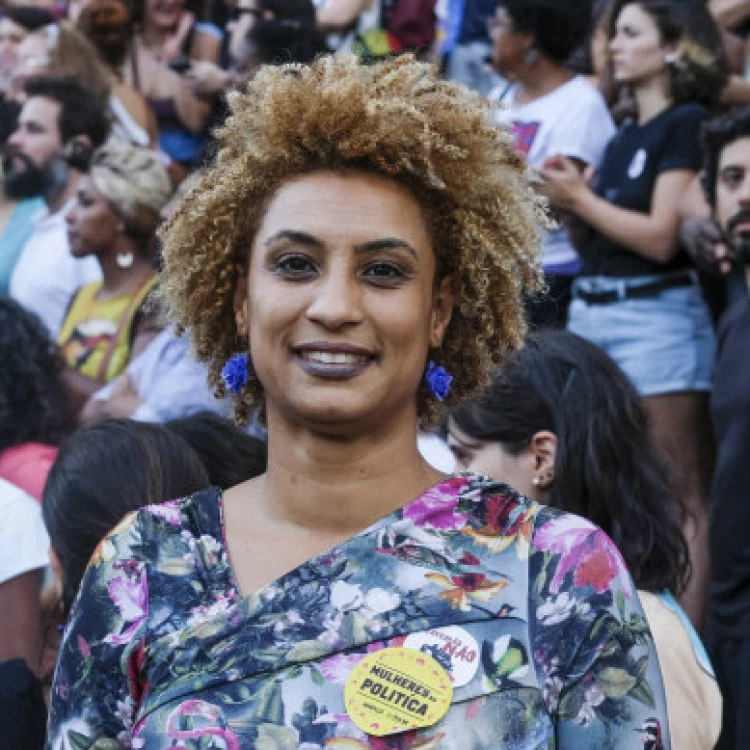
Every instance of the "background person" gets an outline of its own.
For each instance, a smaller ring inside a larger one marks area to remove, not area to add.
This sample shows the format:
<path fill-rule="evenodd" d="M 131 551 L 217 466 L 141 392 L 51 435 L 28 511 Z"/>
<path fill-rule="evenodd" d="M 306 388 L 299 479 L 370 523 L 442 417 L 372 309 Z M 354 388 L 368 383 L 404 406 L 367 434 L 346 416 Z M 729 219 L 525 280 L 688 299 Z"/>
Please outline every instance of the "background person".
<path fill-rule="evenodd" d="M 505 107 L 498 111 L 497 123 L 512 127 L 520 149 L 533 169 L 540 169 L 550 157 L 563 153 L 580 171 L 597 168 L 615 129 L 604 99 L 583 77 L 574 73 L 567 65 L 569 58 L 586 37 L 592 8 L 590 0 L 561 3 L 556 0 L 501 0 L 489 22 L 493 47 L 493 66 L 511 83 L 492 95 Z M 563 225 L 544 233 L 542 263 L 546 274 L 547 292 L 542 296 L 529 302 L 530 325 L 564 327 L 567 321 L 571 284 L 583 265 Z"/>
<path fill-rule="evenodd" d="M 94 153 L 87 173 L 80 181 L 75 204 L 66 217 L 72 256 L 76 258 L 94 257 L 101 266 L 102 278 L 78 290 L 71 301 L 57 341 L 68 365 L 65 381 L 74 403 L 79 410 L 93 393 L 123 372 L 131 359 L 139 354 L 162 329 L 163 324 L 152 296 L 157 280 L 154 268 L 154 235 L 160 220 L 160 212 L 170 199 L 172 187 L 168 174 L 155 152 L 112 141 Z"/>
<path fill-rule="evenodd" d="M 26 81 L 24 90 L 27 97 L 19 118 L 18 128 L 9 140 L 3 174 L 6 193 L 19 198 L 42 197 L 47 205 L 44 211 L 33 218 L 31 233 L 15 266 L 10 285 L 10 295 L 25 307 L 39 316 L 53 338 L 59 334 L 65 312 L 75 291 L 82 286 L 101 277 L 100 267 L 93 258 L 77 260 L 70 254 L 65 216 L 72 208 L 79 181 L 92 150 L 104 143 L 110 127 L 105 113 L 78 82 L 71 78 L 47 76 Z"/>
<path fill-rule="evenodd" d="M 689 575 L 688 548 L 680 528 L 681 514 L 664 462 L 649 433 L 647 417 L 637 393 L 615 363 L 595 345 L 564 331 L 547 331 L 529 335 L 523 348 L 512 356 L 482 396 L 456 408 L 448 420 L 448 440 L 456 458 L 457 470 L 478 472 L 509 483 L 537 501 L 577 514 L 596 522 L 613 539 L 633 574 L 655 641 L 665 683 L 673 746 L 687 750 L 712 750 L 721 729 L 721 695 L 701 640 L 674 598 L 681 593 Z"/>
<path fill-rule="evenodd" d="M 51 342 L 41 321 L 8 297 L 0 297 L 0 359 L 3 363 L 0 373 L 0 477 L 40 501 L 47 475 L 57 453 L 57 446 L 73 429 L 74 425 L 68 397 L 62 381 L 64 362 L 55 345 Z"/>
<path fill-rule="evenodd" d="M 700 168 L 700 126 L 711 115 L 707 106 L 716 101 L 725 79 L 720 33 L 702 3 L 670 0 L 619 0 L 613 5 L 610 44 L 616 82 L 630 87 L 637 106 L 637 118 L 626 123 L 611 142 L 591 188 L 568 158 L 553 158 L 541 172 L 551 204 L 581 220 L 584 228 L 578 240 L 585 267 L 574 284 L 567 328 L 600 346 L 618 363 L 644 397 L 658 443 L 665 452 L 689 511 L 686 535 L 691 549 L 692 579 L 681 601 L 696 626 L 702 626 L 707 598 L 708 562 L 708 488 L 713 464 L 707 401 L 716 346 L 711 317 L 690 257 L 680 251 L 678 203 Z"/>
<path fill-rule="evenodd" d="M 657 732 L 669 747 L 668 723 L 655 652 L 624 564 L 611 542 L 590 522 L 533 504 L 509 488 L 473 477 L 447 477 L 426 465 L 417 450 L 417 422 L 434 423 L 441 398 L 450 406 L 477 390 L 485 373 L 523 336 L 523 291 L 535 285 L 535 225 L 540 205 L 527 188 L 524 165 L 508 138 L 493 125 L 489 104 L 464 88 L 437 80 L 432 69 L 407 57 L 368 67 L 349 57 L 324 57 L 311 66 L 265 67 L 232 102 L 218 157 L 165 227 L 163 284 L 176 320 L 188 330 L 217 390 L 233 389 L 240 419 L 261 406 L 268 426 L 268 472 L 222 493 L 216 489 L 134 515 L 106 542 L 115 553 L 88 569 L 62 645 L 52 700 L 49 744 L 63 743 L 73 730 L 90 741 L 114 738 L 155 748 L 203 735 L 239 746 L 270 742 L 293 745 L 371 741 L 345 714 L 343 684 L 354 660 L 371 649 L 393 646 L 411 631 L 454 624 L 493 644 L 489 682 L 479 672 L 439 724 L 402 735 L 398 741 L 494 748 L 500 735 L 522 743 L 578 748 L 590 738 Z M 624 670 L 654 698 L 644 701 L 606 685 L 607 669 Z M 611 561 L 608 574 L 591 580 L 571 571 L 589 552 Z M 589 686 L 575 712 L 562 709 L 556 695 L 583 683 Z M 221 701 L 217 694 L 250 686 L 272 700 Z M 576 601 L 567 618 L 546 617 L 559 598 Z M 88 642 L 93 658 L 92 670 L 82 673 L 79 637 Z M 527 669 L 502 670 L 513 637 L 512 656 Z M 132 609 L 117 595 L 122 585 L 140 604 Z M 81 695 L 100 696 L 82 710 Z"/>
<path fill-rule="evenodd" d="M 711 605 L 708 631 L 710 648 L 724 698 L 724 717 L 722 735 L 717 747 L 723 750 L 738 750 L 750 743 L 750 720 L 747 712 L 750 702 L 745 675 L 750 667 L 750 589 L 748 585 L 750 566 L 750 540 L 747 533 L 750 510 L 746 491 L 748 476 L 747 448 L 750 435 L 748 346 L 750 342 L 750 303 L 747 294 L 730 307 L 722 319 L 718 335 L 719 346 L 711 402 L 711 411 L 717 447 L 717 458 L 712 490 L 711 553 Z M 745 108 L 727 114 L 709 123 L 704 130 L 704 158 L 703 181 L 706 198 L 721 233 L 720 242 L 732 251 L 732 265 L 746 276 L 746 289 L 750 284 L 750 255 L 748 251 L 750 236 L 750 109 Z"/>

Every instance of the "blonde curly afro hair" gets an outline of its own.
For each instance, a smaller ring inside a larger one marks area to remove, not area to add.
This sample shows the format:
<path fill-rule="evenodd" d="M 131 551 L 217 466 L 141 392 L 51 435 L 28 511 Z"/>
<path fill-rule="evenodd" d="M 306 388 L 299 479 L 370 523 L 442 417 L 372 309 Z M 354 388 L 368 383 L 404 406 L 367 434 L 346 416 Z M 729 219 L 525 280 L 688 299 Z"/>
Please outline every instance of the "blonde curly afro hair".
<path fill-rule="evenodd" d="M 526 330 L 522 302 L 523 294 L 540 288 L 537 227 L 544 221 L 544 207 L 527 182 L 525 162 L 514 146 L 511 135 L 493 125 L 491 106 L 480 96 L 457 84 L 440 80 L 433 67 L 406 56 L 368 67 L 352 57 L 326 57 L 307 66 L 291 65 L 261 68 L 242 93 L 229 94 L 230 116 L 217 134 L 221 142 L 215 164 L 208 168 L 162 229 L 164 264 L 162 287 L 179 331 L 190 330 L 196 356 L 209 366 L 209 382 L 219 397 L 227 395 L 220 374 L 225 361 L 248 348 L 236 327 L 233 305 L 235 287 L 248 266 L 248 251 L 267 207 L 277 190 L 295 177 L 317 171 L 362 171 L 388 177 L 409 188 L 423 208 L 436 255 L 439 280 L 452 274 L 457 304 L 440 350 L 429 355 L 455 377 L 445 405 L 450 407 L 476 393 L 508 351 L 519 346 Z M 235 403 L 235 415 L 240 424 L 263 400 L 262 387 L 250 365 L 250 378 Z M 425 424 L 434 423 L 439 406 L 423 384 L 418 395 L 419 414 Z"/>

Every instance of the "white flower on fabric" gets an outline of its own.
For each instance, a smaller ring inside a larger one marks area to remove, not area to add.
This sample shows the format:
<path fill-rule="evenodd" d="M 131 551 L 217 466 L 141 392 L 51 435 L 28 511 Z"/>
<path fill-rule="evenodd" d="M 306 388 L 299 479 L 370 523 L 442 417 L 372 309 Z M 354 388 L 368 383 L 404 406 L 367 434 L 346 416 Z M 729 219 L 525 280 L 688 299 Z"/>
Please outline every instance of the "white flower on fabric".
<path fill-rule="evenodd" d="M 399 594 L 395 593 L 390 593 L 384 589 L 380 588 L 374 588 L 369 590 L 365 596 L 364 601 L 365 607 L 375 614 L 382 614 L 394 610 L 400 605 L 401 601 Z"/>
<path fill-rule="evenodd" d="M 549 597 L 545 602 L 537 608 L 537 617 L 544 625 L 549 626 L 563 622 L 569 618 L 576 606 L 576 600 L 571 598 L 567 592 L 563 592 L 553 599 Z"/>
<path fill-rule="evenodd" d="M 557 711 L 563 687 L 563 683 L 562 679 L 556 676 L 551 676 L 546 679 L 543 688 L 543 698 L 546 706 L 551 713 Z"/>
<path fill-rule="evenodd" d="M 364 597 L 359 586 L 350 584 L 343 581 L 336 581 L 332 586 L 330 592 L 330 602 L 337 609 L 344 612 L 354 610 L 360 608 L 364 601 Z"/>
<path fill-rule="evenodd" d="M 599 705 L 605 700 L 605 696 L 603 692 L 595 681 L 585 688 L 584 701 L 578 714 L 573 721 L 585 727 L 590 725 L 596 719 L 595 707 Z"/>

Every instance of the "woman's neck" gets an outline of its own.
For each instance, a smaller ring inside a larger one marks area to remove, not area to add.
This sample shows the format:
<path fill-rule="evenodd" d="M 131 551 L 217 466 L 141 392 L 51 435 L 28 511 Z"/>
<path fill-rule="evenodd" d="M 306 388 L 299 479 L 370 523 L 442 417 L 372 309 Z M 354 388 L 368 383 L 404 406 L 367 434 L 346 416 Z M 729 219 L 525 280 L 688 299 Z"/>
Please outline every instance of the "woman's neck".
<path fill-rule="evenodd" d="M 99 300 L 134 292 L 141 287 L 154 272 L 152 265 L 149 261 L 138 249 L 134 242 L 128 238 L 122 237 L 115 243 L 113 247 L 102 253 L 98 257 L 102 272 L 102 285 L 98 295 Z M 124 269 L 118 262 L 118 256 L 127 257 L 132 254 L 132 264 Z"/>
<path fill-rule="evenodd" d="M 672 100 L 666 93 L 667 88 L 665 78 L 661 76 L 655 77 L 637 85 L 633 89 L 633 95 L 636 103 L 638 114 L 638 121 L 639 125 L 643 125 L 654 118 L 673 104 Z"/>
<path fill-rule="evenodd" d="M 280 526 L 294 526 L 321 533 L 353 535 L 410 501 L 441 480 L 444 476 L 424 461 L 417 448 L 416 418 L 399 419 L 396 428 L 368 431 L 360 438 L 331 438 L 290 424 L 285 420 L 269 414 L 268 468 L 260 489 L 262 512 L 269 523 Z"/>
<path fill-rule="evenodd" d="M 168 31 L 152 25 L 144 24 L 141 34 L 143 44 L 146 49 L 153 54 L 157 55 L 161 53 L 169 35 Z"/>
<path fill-rule="evenodd" d="M 525 68 L 518 76 L 519 88 L 515 100 L 518 104 L 529 103 L 545 96 L 576 77 L 574 72 L 556 65 L 542 58 L 534 66 Z"/>

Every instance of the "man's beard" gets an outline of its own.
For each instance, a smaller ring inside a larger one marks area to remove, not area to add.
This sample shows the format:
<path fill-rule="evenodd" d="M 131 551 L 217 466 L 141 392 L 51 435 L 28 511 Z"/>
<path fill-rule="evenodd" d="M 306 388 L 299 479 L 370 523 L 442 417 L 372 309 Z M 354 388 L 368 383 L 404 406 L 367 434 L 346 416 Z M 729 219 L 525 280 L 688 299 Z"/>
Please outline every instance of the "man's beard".
<path fill-rule="evenodd" d="M 37 166 L 28 156 L 16 150 L 12 150 L 3 157 L 3 172 L 4 190 L 7 197 L 13 199 L 18 200 L 36 197 L 53 198 L 64 190 L 69 178 L 69 168 L 66 162 L 60 156 L 54 156 L 42 167 Z"/>
<path fill-rule="evenodd" d="M 730 243 L 735 263 L 738 267 L 750 266 L 750 233 L 745 232 L 736 235 L 732 234 L 734 229 L 737 225 L 750 223 L 750 209 L 744 208 L 739 211 L 727 221 L 725 233 L 730 239 Z"/>

